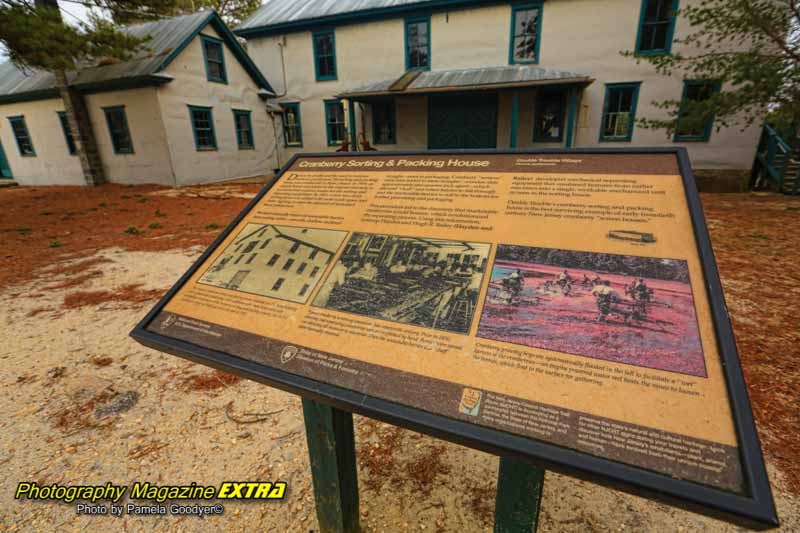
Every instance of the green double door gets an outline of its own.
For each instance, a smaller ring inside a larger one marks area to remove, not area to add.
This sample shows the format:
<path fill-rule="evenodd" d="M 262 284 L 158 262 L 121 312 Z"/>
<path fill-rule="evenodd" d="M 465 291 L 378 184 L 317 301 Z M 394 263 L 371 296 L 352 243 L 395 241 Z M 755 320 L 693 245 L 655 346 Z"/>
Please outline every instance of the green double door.
<path fill-rule="evenodd" d="M 498 101 L 496 93 L 478 94 L 459 94 L 429 95 L 428 100 L 428 149 L 455 149 L 496 148 L 497 140 L 497 119 Z"/>
<path fill-rule="evenodd" d="M 0 144 L 0 179 L 12 179 L 13 177 L 7 160 L 3 148 L 1 141 Z"/>

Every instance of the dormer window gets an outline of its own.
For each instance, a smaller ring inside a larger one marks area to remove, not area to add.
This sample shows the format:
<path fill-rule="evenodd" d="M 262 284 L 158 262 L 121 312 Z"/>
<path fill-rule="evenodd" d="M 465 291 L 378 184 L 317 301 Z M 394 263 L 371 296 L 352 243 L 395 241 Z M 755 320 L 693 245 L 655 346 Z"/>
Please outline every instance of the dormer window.
<path fill-rule="evenodd" d="M 227 78 L 224 59 L 223 41 L 206 35 L 201 35 L 201 42 L 205 59 L 206 71 L 208 81 L 223 83 L 227 83 Z"/>

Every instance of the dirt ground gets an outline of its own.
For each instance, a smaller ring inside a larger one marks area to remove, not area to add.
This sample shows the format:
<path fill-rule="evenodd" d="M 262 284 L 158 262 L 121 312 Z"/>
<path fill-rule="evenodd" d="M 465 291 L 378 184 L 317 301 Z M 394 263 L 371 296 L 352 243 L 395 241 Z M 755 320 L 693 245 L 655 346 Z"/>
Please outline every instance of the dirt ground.
<path fill-rule="evenodd" d="M 300 403 L 297 397 L 141 347 L 127 336 L 133 326 L 257 191 L 254 185 L 181 189 L 108 186 L 96 188 L 17 188 L 0 190 L 0 362 L 0 531 L 125 529 L 132 530 L 236 531 L 243 529 L 296 532 L 317 529 Z M 764 194 L 704 195 L 704 205 L 776 498 L 783 531 L 800 531 L 800 269 L 800 199 Z M 356 416 L 362 527 L 367 531 L 490 531 L 498 460 L 492 456 Z M 76 515 L 74 506 L 12 500 L 18 482 L 31 479 L 41 484 L 123 484 L 141 481 L 170 484 L 285 479 L 291 484 L 285 503 L 227 503 L 224 515 L 207 519 L 162 517 L 93 518 Z M 734 526 L 549 472 L 546 477 L 540 531 L 741 531 Z"/>

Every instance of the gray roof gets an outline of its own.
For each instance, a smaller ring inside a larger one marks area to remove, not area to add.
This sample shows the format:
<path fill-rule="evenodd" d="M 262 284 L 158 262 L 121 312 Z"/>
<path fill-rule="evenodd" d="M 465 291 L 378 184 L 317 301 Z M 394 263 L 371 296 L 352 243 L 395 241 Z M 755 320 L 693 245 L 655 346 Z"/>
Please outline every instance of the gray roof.
<path fill-rule="evenodd" d="M 534 66 L 513 65 L 509 66 L 488 67 L 465 69 L 420 72 L 416 78 L 403 88 L 396 90 L 391 89 L 399 79 L 385 80 L 347 91 L 339 96 L 344 97 L 353 97 L 375 95 L 384 95 L 421 92 L 438 92 L 447 90 L 496 86 L 512 87 L 564 83 L 576 83 L 589 84 L 594 80 L 588 75 L 572 72 Z"/>
<path fill-rule="evenodd" d="M 397 7 L 425 2 L 427 0 L 267 0 L 258 10 L 235 29 L 240 30 L 315 19 L 364 11 Z"/>

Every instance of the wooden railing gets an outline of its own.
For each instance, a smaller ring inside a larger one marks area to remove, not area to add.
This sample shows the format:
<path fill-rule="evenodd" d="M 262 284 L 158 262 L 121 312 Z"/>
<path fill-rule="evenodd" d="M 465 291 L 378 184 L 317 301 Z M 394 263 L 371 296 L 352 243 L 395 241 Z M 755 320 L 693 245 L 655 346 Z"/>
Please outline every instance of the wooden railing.
<path fill-rule="evenodd" d="M 792 148 L 770 125 L 765 123 L 759 143 L 754 166 L 754 184 L 767 182 L 772 185 L 775 190 L 787 194 L 800 194 L 800 162 L 796 158 Z"/>

